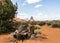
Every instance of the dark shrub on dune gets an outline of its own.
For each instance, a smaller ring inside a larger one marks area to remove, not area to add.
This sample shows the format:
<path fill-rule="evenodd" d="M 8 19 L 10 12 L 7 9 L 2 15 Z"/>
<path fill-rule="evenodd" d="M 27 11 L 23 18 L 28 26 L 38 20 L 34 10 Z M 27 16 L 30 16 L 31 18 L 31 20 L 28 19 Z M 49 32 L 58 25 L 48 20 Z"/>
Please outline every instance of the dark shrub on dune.
<path fill-rule="evenodd" d="M 52 24 L 52 27 L 55 28 L 60 28 L 60 24 L 54 23 L 56 24 Z"/>
<path fill-rule="evenodd" d="M 39 25 L 42 26 L 46 24 L 45 22 L 39 22 L 38 26 Z"/>
<path fill-rule="evenodd" d="M 45 23 L 49 26 L 52 24 L 50 23 Z"/>

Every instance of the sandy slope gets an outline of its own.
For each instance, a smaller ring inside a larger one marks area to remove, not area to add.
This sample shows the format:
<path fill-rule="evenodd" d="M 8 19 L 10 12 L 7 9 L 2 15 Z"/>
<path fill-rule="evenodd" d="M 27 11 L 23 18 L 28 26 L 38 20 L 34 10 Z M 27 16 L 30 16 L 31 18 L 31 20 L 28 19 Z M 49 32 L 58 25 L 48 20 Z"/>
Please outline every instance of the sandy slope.
<path fill-rule="evenodd" d="M 43 33 L 47 35 L 48 39 L 43 41 L 43 43 L 60 43 L 60 29 L 58 28 L 53 28 L 46 26 L 41 27 L 43 28 Z"/>
<path fill-rule="evenodd" d="M 40 38 L 39 40 L 25 40 L 23 43 L 60 43 L 60 29 L 58 28 L 52 28 L 46 25 L 41 27 L 42 28 L 42 32 L 43 34 L 39 35 L 42 37 L 44 38 Z M 12 40 L 10 39 L 12 38 L 10 34 L 6 35 L 0 35 L 0 43 L 12 43 L 8 41 Z M 21 41 L 18 41 L 18 43 L 22 43 Z M 48 39 L 45 39 L 46 38 Z"/>

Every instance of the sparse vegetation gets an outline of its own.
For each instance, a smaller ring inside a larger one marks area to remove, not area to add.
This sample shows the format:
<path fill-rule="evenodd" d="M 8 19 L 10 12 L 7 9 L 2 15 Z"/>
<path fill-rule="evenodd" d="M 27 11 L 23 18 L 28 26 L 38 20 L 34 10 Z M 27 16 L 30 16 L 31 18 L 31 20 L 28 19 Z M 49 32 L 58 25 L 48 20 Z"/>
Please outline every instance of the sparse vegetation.
<path fill-rule="evenodd" d="M 57 28 L 60 28 L 60 21 L 58 20 L 54 20 L 52 21 L 48 21 L 46 24 L 49 26 Z"/>
<path fill-rule="evenodd" d="M 38 25 L 42 26 L 46 24 L 45 22 L 41 21 L 37 23 L 39 24 Z"/>
<path fill-rule="evenodd" d="M 55 23 L 51 25 L 53 26 L 52 27 L 56 28 L 60 28 L 60 24 L 56 23 Z"/>

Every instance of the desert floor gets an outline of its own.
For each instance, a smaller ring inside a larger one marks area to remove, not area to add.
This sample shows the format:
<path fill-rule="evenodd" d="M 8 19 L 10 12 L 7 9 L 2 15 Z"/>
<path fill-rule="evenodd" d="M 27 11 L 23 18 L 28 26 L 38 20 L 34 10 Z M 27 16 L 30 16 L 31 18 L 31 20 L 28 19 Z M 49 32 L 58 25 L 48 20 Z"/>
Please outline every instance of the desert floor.
<path fill-rule="evenodd" d="M 23 43 L 56 43 L 60 43 L 60 29 L 58 28 L 51 28 L 50 26 L 44 25 L 46 26 L 41 26 L 42 30 L 42 34 L 37 36 L 41 36 L 39 38 L 34 40 L 30 39 L 29 40 L 25 40 Z M 0 35 L 0 43 L 13 43 L 15 42 L 10 42 L 10 41 L 12 38 L 11 34 L 3 34 L 5 35 Z M 18 43 L 21 43 L 23 42 L 21 41 L 18 41 Z"/>

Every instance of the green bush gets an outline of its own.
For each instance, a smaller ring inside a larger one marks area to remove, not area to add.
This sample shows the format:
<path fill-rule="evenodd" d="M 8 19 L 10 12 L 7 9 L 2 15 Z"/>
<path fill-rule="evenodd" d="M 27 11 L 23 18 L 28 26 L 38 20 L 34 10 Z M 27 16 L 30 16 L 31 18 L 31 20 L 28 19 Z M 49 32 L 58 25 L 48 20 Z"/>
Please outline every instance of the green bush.
<path fill-rule="evenodd" d="M 13 20 L 13 19 L 15 16 L 17 12 L 17 5 L 18 4 L 14 5 L 11 0 L 5 0 L 4 2 L 3 0 L 3 4 L 0 0 L 0 34 L 4 33 L 8 33 L 14 31 L 16 29 L 12 26 L 14 25 Z"/>
<path fill-rule="evenodd" d="M 42 26 L 46 24 L 45 22 L 39 22 L 38 26 L 39 25 Z"/>
<path fill-rule="evenodd" d="M 36 29 L 35 28 L 34 33 L 41 34 L 42 32 L 42 30 L 40 29 Z"/>
<path fill-rule="evenodd" d="M 17 29 L 12 26 L 14 26 L 14 22 L 10 21 L 2 21 L 2 23 L 0 25 L 0 34 L 5 33 L 7 33 L 12 32 L 16 30 Z"/>
<path fill-rule="evenodd" d="M 49 26 L 53 23 L 49 22 L 45 24 L 49 25 L 47 26 Z"/>
<path fill-rule="evenodd" d="M 52 27 L 56 28 L 60 28 L 60 24 L 56 23 L 55 23 L 51 25 L 53 26 Z"/>
<path fill-rule="evenodd" d="M 38 23 L 35 21 L 28 21 L 27 23 L 31 24 L 32 25 L 36 25 Z"/>

